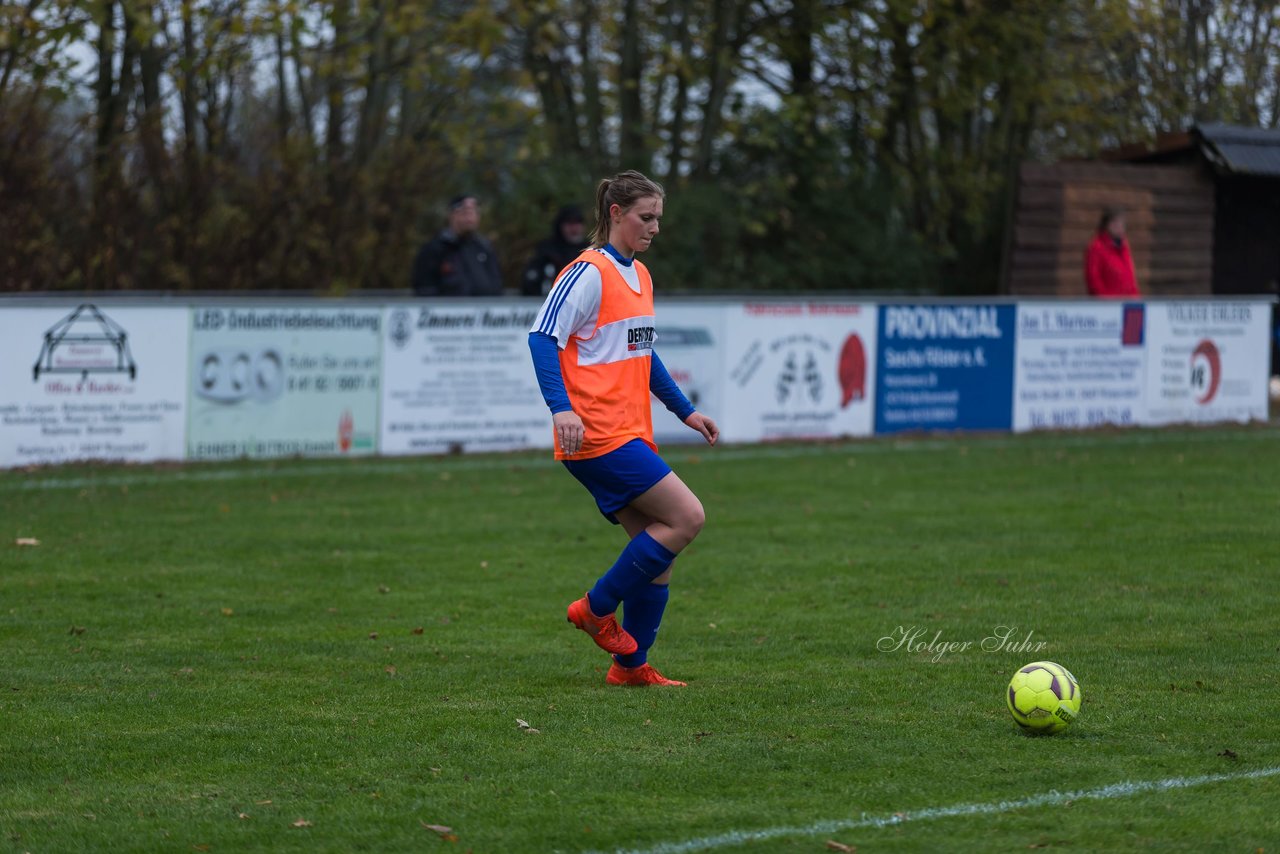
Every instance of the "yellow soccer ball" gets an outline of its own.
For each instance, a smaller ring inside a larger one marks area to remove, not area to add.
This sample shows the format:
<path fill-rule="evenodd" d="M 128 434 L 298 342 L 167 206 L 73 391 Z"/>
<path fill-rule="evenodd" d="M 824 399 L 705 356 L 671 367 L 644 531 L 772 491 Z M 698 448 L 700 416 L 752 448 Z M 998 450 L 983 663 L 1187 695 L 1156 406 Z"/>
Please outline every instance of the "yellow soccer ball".
<path fill-rule="evenodd" d="M 1060 665 L 1053 662 L 1041 661 L 1023 666 L 1014 674 L 1009 684 L 1006 699 L 1009 710 L 1016 723 L 1026 732 L 1049 734 L 1060 732 L 1075 721 L 1080 712 L 1082 696 L 1078 682 L 1072 674 Z"/>

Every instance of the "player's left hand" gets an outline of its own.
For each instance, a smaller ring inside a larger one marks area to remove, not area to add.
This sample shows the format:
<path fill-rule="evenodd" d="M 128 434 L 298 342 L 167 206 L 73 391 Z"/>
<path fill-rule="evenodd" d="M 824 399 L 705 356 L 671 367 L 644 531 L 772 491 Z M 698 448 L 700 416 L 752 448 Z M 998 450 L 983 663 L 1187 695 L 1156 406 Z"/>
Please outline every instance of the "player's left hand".
<path fill-rule="evenodd" d="M 688 426 L 702 434 L 709 445 L 714 446 L 718 440 L 719 432 L 716 423 L 709 417 L 695 411 L 684 421 Z"/>

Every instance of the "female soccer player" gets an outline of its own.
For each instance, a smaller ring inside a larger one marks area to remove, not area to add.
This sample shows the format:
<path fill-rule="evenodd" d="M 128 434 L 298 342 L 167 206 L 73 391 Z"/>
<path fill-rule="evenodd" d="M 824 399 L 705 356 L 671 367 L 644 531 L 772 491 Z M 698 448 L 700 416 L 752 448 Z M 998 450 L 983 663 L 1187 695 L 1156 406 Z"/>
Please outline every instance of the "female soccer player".
<path fill-rule="evenodd" d="M 630 540 L 615 563 L 582 598 L 567 606 L 567 619 L 614 657 L 605 681 L 613 685 L 686 685 L 666 678 L 646 662 L 668 600 L 672 560 L 697 536 L 705 521 L 701 502 L 658 455 L 651 426 L 650 391 L 678 417 L 714 446 L 719 432 L 713 420 L 698 412 L 678 388 L 652 348 L 655 337 L 652 281 L 646 268 L 633 256 L 648 249 L 658 232 L 665 193 L 660 186 L 636 171 L 626 171 L 599 183 L 596 194 L 597 222 L 590 247 L 560 274 L 529 333 L 529 344 L 542 393 L 553 415 L 555 455 L 591 493 L 604 517 L 622 526 Z M 621 628 L 613 616 L 621 603 L 624 612 Z"/>

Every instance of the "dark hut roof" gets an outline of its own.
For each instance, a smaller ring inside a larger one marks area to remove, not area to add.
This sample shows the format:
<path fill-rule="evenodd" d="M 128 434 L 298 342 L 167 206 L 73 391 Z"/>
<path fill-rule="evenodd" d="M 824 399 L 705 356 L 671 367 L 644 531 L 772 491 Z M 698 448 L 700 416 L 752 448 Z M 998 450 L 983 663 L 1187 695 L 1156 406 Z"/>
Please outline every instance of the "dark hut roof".
<path fill-rule="evenodd" d="M 1224 171 L 1235 174 L 1280 177 L 1280 129 L 1270 129 L 1227 125 L 1214 123 L 1195 125 L 1194 132 L 1202 139 L 1202 150 L 1207 158 Z"/>

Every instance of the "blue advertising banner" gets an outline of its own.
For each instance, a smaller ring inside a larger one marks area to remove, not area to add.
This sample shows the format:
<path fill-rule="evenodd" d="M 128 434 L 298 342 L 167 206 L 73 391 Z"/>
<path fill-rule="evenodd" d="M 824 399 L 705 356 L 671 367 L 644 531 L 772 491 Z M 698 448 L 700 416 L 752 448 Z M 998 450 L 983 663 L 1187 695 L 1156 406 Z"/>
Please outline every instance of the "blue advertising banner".
<path fill-rule="evenodd" d="M 875 433 L 882 434 L 914 430 L 1010 430 L 1012 418 L 1016 306 L 1010 305 L 954 304 L 886 304 L 880 306 L 875 419 Z"/>

